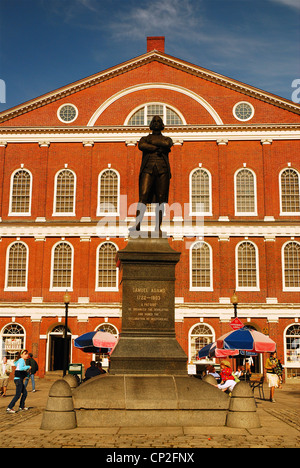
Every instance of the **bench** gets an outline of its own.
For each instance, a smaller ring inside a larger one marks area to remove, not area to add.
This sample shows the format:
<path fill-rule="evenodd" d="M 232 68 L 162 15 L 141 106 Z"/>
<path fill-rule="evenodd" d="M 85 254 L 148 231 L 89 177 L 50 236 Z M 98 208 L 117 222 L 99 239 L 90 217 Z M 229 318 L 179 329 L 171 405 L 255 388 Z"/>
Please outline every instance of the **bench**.
<path fill-rule="evenodd" d="M 263 374 L 252 374 L 249 381 L 251 389 L 252 389 L 254 394 L 254 388 L 258 388 L 259 392 L 259 396 L 261 400 L 263 395 L 263 399 L 265 399 L 264 392 L 263 388 L 264 376 Z"/>

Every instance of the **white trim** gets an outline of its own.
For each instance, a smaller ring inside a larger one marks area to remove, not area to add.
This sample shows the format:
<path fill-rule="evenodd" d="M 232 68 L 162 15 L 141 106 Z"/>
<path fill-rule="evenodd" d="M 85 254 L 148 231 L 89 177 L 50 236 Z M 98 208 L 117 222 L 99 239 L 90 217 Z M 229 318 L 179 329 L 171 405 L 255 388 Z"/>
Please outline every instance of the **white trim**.
<path fill-rule="evenodd" d="M 193 243 L 189 250 L 189 290 L 192 291 L 213 291 L 213 252 L 212 248 L 210 244 L 204 241 L 200 241 L 198 240 L 194 242 Z M 204 287 L 196 287 L 192 285 L 192 254 L 193 248 L 199 243 L 207 245 L 209 249 L 210 267 L 210 286 Z"/>
<path fill-rule="evenodd" d="M 212 178 L 211 174 L 209 170 L 203 167 L 197 167 L 190 172 L 189 179 L 189 215 L 192 216 L 211 216 L 213 215 L 212 210 Z M 200 212 L 196 212 L 192 211 L 192 177 L 194 172 L 199 171 L 197 170 L 202 170 L 206 172 L 209 178 L 209 211 L 207 212 L 204 211 Z"/>
<path fill-rule="evenodd" d="M 76 216 L 76 198 L 77 178 L 76 173 L 72 170 L 68 168 L 63 168 L 58 171 L 55 175 L 54 182 L 54 187 L 53 208 L 53 212 L 52 216 L 66 217 L 67 216 Z M 57 179 L 59 174 L 64 171 L 68 171 L 72 173 L 74 177 L 74 184 L 73 205 L 73 211 L 71 212 L 56 212 L 57 191 Z"/>
<path fill-rule="evenodd" d="M 255 110 L 254 106 L 250 103 L 246 101 L 241 101 L 237 103 L 236 103 L 233 108 L 233 115 L 237 120 L 242 122 L 246 122 L 250 120 L 254 117 L 255 111 Z M 246 104 L 250 106 L 252 110 L 252 113 L 250 117 L 246 119 L 242 119 L 237 116 L 235 112 L 236 112 L 236 107 L 241 104 Z"/>
<path fill-rule="evenodd" d="M 87 125 L 89 127 L 94 126 L 96 122 L 102 113 L 113 103 L 119 99 L 127 95 L 138 91 L 142 91 L 148 89 L 165 89 L 170 90 L 186 95 L 194 100 L 204 107 L 214 120 L 217 125 L 223 125 L 222 119 L 220 117 L 213 107 L 203 98 L 194 92 L 186 88 L 180 86 L 167 83 L 143 83 L 122 90 L 118 92 L 109 98 L 103 103 L 99 107 L 94 113 Z"/>
<path fill-rule="evenodd" d="M 299 191 L 299 200 L 300 198 L 300 175 L 298 170 L 292 167 L 286 167 L 282 169 L 279 174 L 279 195 L 280 211 L 279 215 L 282 216 L 300 216 L 300 211 L 296 212 L 283 212 L 282 209 L 282 194 L 281 177 L 283 172 L 287 170 L 293 170 L 297 173 L 298 177 Z"/>
<path fill-rule="evenodd" d="M 61 292 L 69 291 L 73 291 L 73 283 L 74 263 L 74 248 L 72 244 L 68 241 L 64 240 L 60 240 L 53 245 L 51 252 L 51 261 L 50 282 L 50 286 L 49 291 L 63 291 Z M 68 244 L 71 248 L 72 253 L 71 268 L 71 283 L 70 287 L 53 287 L 53 274 L 54 260 L 54 256 L 55 248 L 62 243 Z"/>
<path fill-rule="evenodd" d="M 300 247 L 300 242 L 299 242 L 295 240 L 289 240 L 283 244 L 281 249 L 281 253 L 282 271 L 282 290 L 285 292 L 298 292 L 300 291 L 300 287 L 289 287 L 285 286 L 285 267 L 284 250 L 287 245 L 291 243 L 295 243 L 299 245 Z"/>
<path fill-rule="evenodd" d="M 129 115 L 125 118 L 124 126 L 128 126 L 129 124 L 128 123 L 132 116 L 141 109 L 144 108 L 146 109 L 148 105 L 162 105 L 163 107 L 163 121 L 166 126 L 166 109 L 168 108 L 178 115 L 178 116 L 182 121 L 182 125 L 186 125 L 187 124 L 185 119 L 180 111 L 176 108 L 170 105 L 163 102 L 147 102 L 141 105 L 140 105 L 131 111 Z M 144 125 L 147 125 L 147 114 L 148 113 L 144 112 Z"/>
<path fill-rule="evenodd" d="M 109 240 L 110 241 L 105 241 L 98 245 L 97 249 L 96 250 L 96 274 L 95 291 L 105 292 L 114 291 L 119 291 L 119 269 L 116 265 L 116 286 L 114 287 L 103 288 L 98 286 L 98 281 L 99 257 L 99 251 L 101 247 L 102 246 L 106 244 L 111 244 L 115 247 L 117 252 L 120 248 L 113 242 Z"/>
<path fill-rule="evenodd" d="M 30 170 L 26 168 L 22 167 L 21 167 L 17 169 L 11 174 L 10 183 L 10 188 L 9 205 L 9 209 L 8 216 L 17 216 L 15 217 L 31 216 L 32 195 L 33 176 Z M 21 213 L 12 211 L 12 201 L 13 185 L 13 181 L 15 174 L 20 171 L 24 171 L 27 172 L 30 176 L 30 181 L 29 210 L 28 212 L 23 212 Z"/>
<path fill-rule="evenodd" d="M 234 202 L 235 216 L 258 216 L 257 207 L 257 182 L 256 173 L 251 169 L 247 167 L 242 167 L 244 168 L 240 168 L 235 172 L 234 177 Z M 254 185 L 254 208 L 255 208 L 253 212 L 238 212 L 237 209 L 237 189 L 236 180 L 238 173 L 243 170 L 247 170 L 252 173 L 253 177 Z"/>
<path fill-rule="evenodd" d="M 78 115 L 78 110 L 76 106 L 74 104 L 70 103 L 64 103 L 58 108 L 57 112 L 57 116 L 59 120 L 65 124 L 69 124 L 72 123 L 77 119 Z M 72 120 L 68 121 L 63 120 L 60 116 L 60 112 L 61 108 L 68 105 L 71 106 L 75 109 L 75 116 Z"/>
<path fill-rule="evenodd" d="M 119 217 L 120 215 L 120 174 L 116 169 L 109 167 L 104 169 L 99 173 L 98 178 L 97 199 L 97 205 L 96 216 L 99 217 L 109 216 L 114 217 Z M 117 176 L 118 189 L 117 198 L 117 211 L 115 212 L 101 212 L 100 209 L 100 203 L 99 205 L 100 197 L 101 177 L 103 173 L 107 172 L 105 171 L 114 171 Z"/>
<path fill-rule="evenodd" d="M 5 278 L 5 284 L 4 291 L 28 291 L 28 276 L 29 256 L 29 248 L 27 244 L 23 241 L 19 240 L 15 240 L 7 247 L 6 254 Z M 8 280 L 8 275 L 9 257 L 10 249 L 15 243 L 20 243 L 24 245 L 26 248 L 26 275 L 25 286 L 21 287 L 15 287 L 7 286 Z"/>
<path fill-rule="evenodd" d="M 191 357 L 192 359 L 191 352 L 191 342 L 192 330 L 196 327 L 200 325 L 201 326 L 206 326 L 211 330 L 212 338 L 212 344 L 215 340 L 215 331 L 213 327 L 209 324 L 205 322 L 199 322 L 194 324 L 190 327 L 190 328 L 188 332 L 188 362 L 191 362 Z M 206 362 L 203 358 L 202 362 L 197 360 L 196 363 L 201 364 L 207 364 L 207 360 Z M 213 362 L 213 358 L 209 361 Z"/>
<path fill-rule="evenodd" d="M 236 245 L 235 252 L 235 265 L 236 287 L 236 291 L 260 291 L 260 285 L 259 264 L 259 253 L 257 245 L 252 241 L 244 239 Z M 254 287 L 245 287 L 239 286 L 238 281 L 238 249 L 241 244 L 246 243 L 244 242 L 250 243 L 254 246 L 255 250 L 256 266 L 256 286 Z"/>
<path fill-rule="evenodd" d="M 300 328 L 300 324 L 295 322 L 293 323 L 289 323 L 291 324 L 287 325 L 283 332 L 283 338 L 284 356 L 284 367 L 287 368 L 299 368 L 300 366 L 300 362 L 294 362 L 296 361 L 288 362 L 287 361 L 287 357 L 286 336 L 287 330 L 291 327 L 295 325 L 298 325 Z"/>

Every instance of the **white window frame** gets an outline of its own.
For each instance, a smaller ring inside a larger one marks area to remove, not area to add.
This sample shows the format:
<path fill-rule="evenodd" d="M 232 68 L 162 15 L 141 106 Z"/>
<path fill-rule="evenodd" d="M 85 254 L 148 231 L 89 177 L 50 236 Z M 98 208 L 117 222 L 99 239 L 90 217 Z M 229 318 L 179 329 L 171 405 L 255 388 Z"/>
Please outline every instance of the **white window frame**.
<path fill-rule="evenodd" d="M 299 323 L 295 322 L 294 323 L 290 323 L 285 329 L 283 333 L 284 349 L 284 367 L 287 368 L 299 368 L 300 366 L 300 362 L 294 361 L 287 361 L 287 334 L 288 329 L 295 325 L 299 326 Z M 288 336 L 292 336 L 293 335 L 288 335 Z M 297 336 L 296 334 L 295 337 Z"/>
<path fill-rule="evenodd" d="M 97 200 L 97 209 L 96 216 L 98 217 L 102 216 L 115 217 L 119 217 L 120 215 L 120 173 L 115 169 L 110 167 L 102 170 L 99 174 L 98 179 Z M 117 176 L 117 182 L 118 186 L 117 191 L 117 211 L 115 212 L 102 212 L 100 209 L 100 198 L 101 180 L 101 175 L 107 171 L 113 171 Z"/>
<path fill-rule="evenodd" d="M 20 167 L 13 172 L 11 176 L 10 185 L 9 209 L 8 217 L 9 216 L 15 216 L 19 217 L 24 216 L 31 216 L 32 195 L 32 185 L 33 178 L 32 174 L 28 169 L 21 167 Z M 12 210 L 12 206 L 13 186 L 13 182 L 15 174 L 20 171 L 26 171 L 30 176 L 30 188 L 29 211 L 25 212 L 13 212 Z"/>
<path fill-rule="evenodd" d="M 294 168 L 290 167 L 286 167 L 280 171 L 279 176 L 279 191 L 280 211 L 280 216 L 300 216 L 300 211 L 294 212 L 284 212 L 282 208 L 282 192 L 281 177 L 284 171 L 292 169 L 296 172 L 298 176 L 299 190 L 299 199 L 300 197 L 300 174 L 298 170 Z"/>
<path fill-rule="evenodd" d="M 281 252 L 282 270 L 282 290 L 285 292 L 298 292 L 300 291 L 300 287 L 289 287 L 285 285 L 285 264 L 284 251 L 286 246 L 290 243 L 295 243 L 299 245 L 300 247 L 300 242 L 299 242 L 295 240 L 289 240 L 283 244 Z"/>
<path fill-rule="evenodd" d="M 193 324 L 190 328 L 188 334 L 188 351 L 189 361 L 187 362 L 192 362 L 191 342 L 192 332 L 197 326 L 205 326 L 209 329 L 210 329 L 212 337 L 212 343 L 214 343 L 215 339 L 215 331 L 211 325 L 205 322 L 200 322 Z M 213 362 L 216 360 L 213 358 L 208 358 L 208 360 L 203 360 L 199 361 L 197 360 L 193 362 L 197 364 L 201 363 L 206 364 L 209 362 Z"/>
<path fill-rule="evenodd" d="M 58 108 L 57 112 L 57 116 L 60 121 L 65 124 L 68 124 L 72 123 L 77 119 L 78 115 L 78 110 L 76 106 L 72 103 L 64 103 Z M 76 114 L 74 118 L 72 120 L 68 121 L 63 120 L 60 116 L 60 111 L 64 106 L 68 106 L 66 105 L 72 106 L 75 110 Z"/>
<path fill-rule="evenodd" d="M 16 291 L 14 292 L 21 291 L 28 291 L 28 276 L 29 256 L 29 249 L 28 245 L 24 242 L 19 240 L 14 240 L 7 248 L 6 253 L 6 257 L 5 278 L 5 284 L 4 291 Z M 8 274 L 9 260 L 10 248 L 17 243 L 23 244 L 26 248 L 26 275 L 25 286 L 20 287 L 16 287 L 8 286 Z"/>
<path fill-rule="evenodd" d="M 249 102 L 245 101 L 241 101 L 237 103 L 236 103 L 233 108 L 233 115 L 237 120 L 242 122 L 246 122 L 250 120 L 254 117 L 255 113 L 255 109 L 253 105 Z M 250 117 L 246 119 L 242 119 L 237 116 L 236 113 L 236 109 L 239 104 L 246 104 L 250 106 L 252 110 L 252 113 Z"/>
<path fill-rule="evenodd" d="M 166 104 L 162 102 L 148 102 L 141 105 L 140 105 L 130 112 L 130 113 L 125 120 L 124 125 L 124 126 L 128 126 L 131 118 L 136 112 L 143 108 L 144 108 L 144 126 L 146 125 L 147 127 L 147 106 L 152 105 L 159 105 L 163 106 L 163 121 L 165 126 L 167 125 L 166 122 L 166 109 L 167 107 L 178 115 L 178 117 L 182 120 L 182 124 L 179 125 L 186 125 L 186 121 L 181 112 L 176 108 L 168 104 Z"/>
<path fill-rule="evenodd" d="M 63 168 L 58 171 L 55 175 L 54 184 L 54 193 L 53 208 L 53 212 L 52 216 L 65 217 L 69 216 L 71 217 L 76 216 L 76 196 L 77 182 L 77 178 L 76 173 L 72 170 L 68 168 Z M 73 211 L 71 212 L 57 212 L 56 210 L 57 194 L 57 181 L 59 174 L 64 171 L 68 171 L 72 173 L 74 177 L 74 184 L 73 205 Z"/>
<path fill-rule="evenodd" d="M 258 215 L 257 210 L 257 183 L 256 176 L 255 172 L 251 169 L 247 167 L 242 167 L 244 168 L 240 168 L 235 172 L 234 177 L 234 192 L 235 212 L 235 216 L 256 216 Z M 254 211 L 250 212 L 241 212 L 237 211 L 237 179 L 238 173 L 243 170 L 246 170 L 252 173 L 253 177 L 254 185 Z"/>
<path fill-rule="evenodd" d="M 68 291 L 72 292 L 73 291 L 73 287 L 74 267 L 74 249 L 73 245 L 69 242 L 65 240 L 61 240 L 57 242 L 56 242 L 52 248 L 51 255 L 51 269 L 50 286 L 49 290 L 52 291 Z M 53 284 L 54 261 L 54 256 L 55 248 L 62 243 L 68 244 L 71 248 L 72 253 L 71 270 L 71 283 L 70 287 L 54 287 Z"/>
<path fill-rule="evenodd" d="M 113 292 L 119 291 L 119 269 L 116 265 L 116 286 L 114 287 L 99 287 L 98 284 L 98 280 L 99 260 L 99 251 L 101 247 L 102 246 L 109 243 L 113 245 L 116 249 L 117 252 L 119 249 L 117 245 L 113 242 L 109 240 L 107 240 L 98 245 L 98 246 L 96 250 L 96 276 L 95 287 L 95 291 L 102 292 L 106 292 L 115 291 Z"/>
<path fill-rule="evenodd" d="M 210 172 L 208 169 L 201 167 L 197 167 L 190 172 L 189 179 L 189 215 L 192 216 L 212 216 L 212 177 Z M 194 173 L 199 170 L 206 172 L 208 176 L 209 184 L 209 211 L 193 211 L 192 208 L 192 177 Z"/>
<path fill-rule="evenodd" d="M 208 242 L 196 240 L 191 246 L 189 252 L 189 286 L 190 284 L 189 290 L 192 291 L 213 291 L 213 252 L 212 248 Z M 194 246 L 199 243 L 202 243 L 207 245 L 209 249 L 210 261 L 210 286 L 202 287 L 197 287 L 193 286 L 192 277 L 192 254 Z"/>
<path fill-rule="evenodd" d="M 259 253 L 257 245 L 252 241 L 246 239 L 238 243 L 235 249 L 235 262 L 236 282 L 236 291 L 260 291 L 260 285 L 259 264 Z M 249 243 L 253 245 L 255 249 L 256 269 L 256 285 L 255 287 L 251 287 L 239 286 L 238 281 L 238 249 L 241 244 L 245 243 L 245 242 Z"/>

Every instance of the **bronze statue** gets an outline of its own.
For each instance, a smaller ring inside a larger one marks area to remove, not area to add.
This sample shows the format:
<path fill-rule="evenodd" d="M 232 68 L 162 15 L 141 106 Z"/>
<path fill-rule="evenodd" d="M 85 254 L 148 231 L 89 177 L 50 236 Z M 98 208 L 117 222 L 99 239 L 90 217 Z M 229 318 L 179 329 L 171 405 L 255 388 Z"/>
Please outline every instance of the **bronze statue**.
<path fill-rule="evenodd" d="M 150 124 L 150 129 L 152 133 L 145 137 L 142 137 L 138 144 L 138 148 L 143 152 L 139 178 L 139 199 L 136 216 L 136 222 L 134 227 L 130 228 L 129 232 L 140 231 L 140 226 L 146 210 L 147 203 L 156 203 L 156 221 L 155 230 L 162 236 L 161 227 L 164 209 L 164 204 L 168 202 L 169 186 L 171 175 L 169 160 L 169 156 L 173 142 L 171 138 L 163 136 L 161 132 L 164 128 L 163 122 L 160 116 L 154 116 Z"/>

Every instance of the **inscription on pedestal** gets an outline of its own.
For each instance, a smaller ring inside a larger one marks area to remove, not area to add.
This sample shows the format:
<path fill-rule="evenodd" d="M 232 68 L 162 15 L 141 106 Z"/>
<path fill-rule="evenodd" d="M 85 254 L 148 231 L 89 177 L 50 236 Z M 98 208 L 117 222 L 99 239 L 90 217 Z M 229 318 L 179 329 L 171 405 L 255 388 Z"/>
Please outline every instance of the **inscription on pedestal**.
<path fill-rule="evenodd" d="M 170 284 L 156 286 L 151 280 L 146 287 L 144 281 L 142 286 L 135 284 L 128 285 L 126 296 L 127 311 L 124 326 L 131 328 L 165 328 L 172 325 L 172 318 L 173 311 L 172 306 L 170 303 L 170 296 L 167 289 Z"/>

